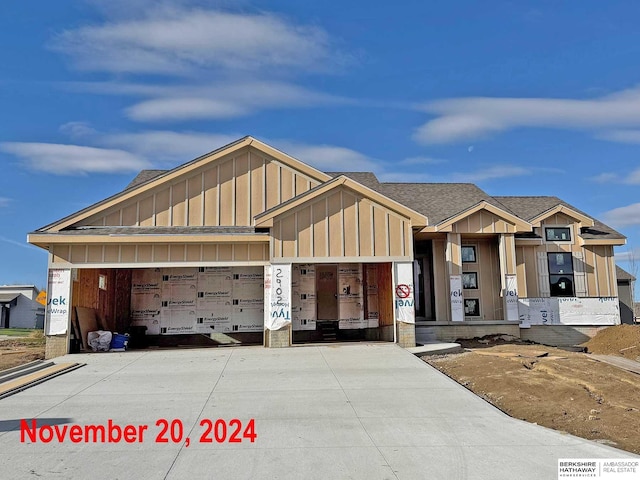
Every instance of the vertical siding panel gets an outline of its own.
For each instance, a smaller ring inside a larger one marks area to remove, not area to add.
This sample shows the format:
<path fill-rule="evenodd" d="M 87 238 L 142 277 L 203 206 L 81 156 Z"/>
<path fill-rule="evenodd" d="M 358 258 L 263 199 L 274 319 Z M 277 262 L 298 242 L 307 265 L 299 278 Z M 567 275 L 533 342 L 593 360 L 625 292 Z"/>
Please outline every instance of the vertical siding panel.
<path fill-rule="evenodd" d="M 249 162 L 248 153 L 235 158 L 235 225 L 242 226 L 248 226 L 252 224 L 250 217 L 250 207 L 249 203 L 250 193 L 250 185 Z"/>
<path fill-rule="evenodd" d="M 279 186 L 280 182 L 279 175 L 279 166 L 273 162 L 268 162 L 266 165 L 266 210 L 267 210 L 280 203 L 280 195 Z"/>
<path fill-rule="evenodd" d="M 186 207 L 187 204 L 186 199 L 186 180 L 173 185 L 172 192 L 173 219 L 172 226 L 186 226 L 186 220 L 187 216 Z"/>
<path fill-rule="evenodd" d="M 357 256 L 358 252 L 357 245 L 358 241 L 357 236 L 357 229 L 356 200 L 354 196 L 344 192 L 343 197 L 344 233 L 344 240 L 345 256 Z"/>
<path fill-rule="evenodd" d="M 122 225 L 127 226 L 135 226 L 137 222 L 137 206 L 138 206 L 137 202 L 127 206 L 123 208 L 122 213 Z"/>
<path fill-rule="evenodd" d="M 298 250 L 297 255 L 300 257 L 313 257 L 311 247 L 311 214 L 310 207 L 306 207 L 297 212 L 297 223 L 298 237 L 297 248 Z"/>
<path fill-rule="evenodd" d="M 296 196 L 307 191 L 308 189 L 308 185 L 309 183 L 307 179 L 301 175 L 296 175 L 295 178 L 295 184 L 296 182 L 295 190 L 295 194 Z"/>
<path fill-rule="evenodd" d="M 402 256 L 403 244 L 402 234 L 403 222 L 398 218 L 392 215 L 389 215 L 389 252 L 391 256 Z"/>
<path fill-rule="evenodd" d="M 327 214 L 326 203 L 324 199 L 313 204 L 313 256 L 320 257 L 324 257 L 328 256 L 328 247 L 326 237 Z"/>
<path fill-rule="evenodd" d="M 219 176 L 220 215 L 220 226 L 232 226 L 235 220 L 234 209 L 234 180 L 233 176 L 234 164 L 233 160 L 229 160 L 220 165 Z"/>
<path fill-rule="evenodd" d="M 343 231 L 342 233 L 341 203 L 340 192 L 336 192 L 328 197 L 329 232 L 329 256 L 340 256 L 342 253 L 342 239 Z"/>
<path fill-rule="evenodd" d="M 517 281 L 518 297 L 527 297 L 527 265 L 525 262 L 525 257 L 524 253 L 525 247 L 517 246 L 516 249 L 516 271 Z"/>
<path fill-rule="evenodd" d="M 367 200 L 360 198 L 357 205 L 358 210 L 359 244 L 360 256 L 373 256 L 373 245 L 372 241 L 373 235 L 373 228 L 371 210 L 371 205 Z"/>
<path fill-rule="evenodd" d="M 199 173 L 198 175 L 194 176 L 189 179 L 187 188 L 188 192 L 188 226 L 202 226 L 202 175 Z"/>
<path fill-rule="evenodd" d="M 386 212 L 374 205 L 373 210 L 373 218 L 374 240 L 374 254 L 377 256 L 383 256 L 387 254 L 387 246 L 388 236 L 387 231 Z"/>
<path fill-rule="evenodd" d="M 143 199 L 139 202 L 139 226 L 153 226 L 153 196 L 150 196 Z"/>
<path fill-rule="evenodd" d="M 218 202 L 218 168 L 214 167 L 204 172 L 204 220 L 206 226 L 215 226 L 219 225 L 218 220 L 218 211 L 219 207 Z"/>
<path fill-rule="evenodd" d="M 263 164 L 264 163 L 262 158 L 254 154 L 250 155 L 251 181 L 251 209 L 250 216 L 251 224 L 253 224 L 253 217 L 263 212 L 264 197 L 265 193 L 264 191 Z"/>
<path fill-rule="evenodd" d="M 281 239 L 282 243 L 282 257 L 295 257 L 297 248 L 296 247 L 296 214 L 294 213 L 281 219 L 280 224 L 282 235 Z"/>
<path fill-rule="evenodd" d="M 155 226 L 170 226 L 169 209 L 170 194 L 169 189 L 165 189 L 156 193 L 155 202 Z"/>
<path fill-rule="evenodd" d="M 281 197 L 281 202 L 285 202 L 294 196 L 294 180 L 292 171 L 287 168 L 282 167 L 280 170 Z"/>

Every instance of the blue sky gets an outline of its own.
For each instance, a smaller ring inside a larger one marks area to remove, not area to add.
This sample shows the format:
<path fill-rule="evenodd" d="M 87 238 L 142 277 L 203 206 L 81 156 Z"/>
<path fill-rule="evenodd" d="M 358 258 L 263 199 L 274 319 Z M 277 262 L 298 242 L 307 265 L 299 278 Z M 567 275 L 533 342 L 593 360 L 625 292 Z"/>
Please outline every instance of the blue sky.
<path fill-rule="evenodd" d="M 0 283 L 46 284 L 46 252 L 26 244 L 27 233 L 121 190 L 141 168 L 170 168 L 243 136 L 253 135 L 323 170 L 367 170 L 388 181 L 469 181 L 493 195 L 556 195 L 628 235 L 628 246 L 616 249 L 622 267 L 630 254 L 640 252 L 640 162 L 640 66 L 638 59 L 640 4 L 632 1 L 528 2 L 504 1 L 407 1 L 396 3 L 369 1 L 230 1 L 70 0 L 65 2 L 3 0 L 0 7 Z"/>

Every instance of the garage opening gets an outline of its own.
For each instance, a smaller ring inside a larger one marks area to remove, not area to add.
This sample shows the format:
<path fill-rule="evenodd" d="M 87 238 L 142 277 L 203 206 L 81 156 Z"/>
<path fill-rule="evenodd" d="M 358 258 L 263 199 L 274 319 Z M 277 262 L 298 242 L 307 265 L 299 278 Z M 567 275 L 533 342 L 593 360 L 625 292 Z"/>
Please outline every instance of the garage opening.
<path fill-rule="evenodd" d="M 292 269 L 292 287 L 293 343 L 299 343 L 372 340 L 393 341 L 393 320 L 392 263 L 340 263 L 338 264 L 293 264 Z"/>
<path fill-rule="evenodd" d="M 86 350 L 86 332 L 97 327 L 111 332 L 126 333 L 130 335 L 130 348 L 192 346 L 212 346 L 263 343 L 264 307 L 264 266 L 232 266 L 226 267 L 177 267 L 134 269 L 79 269 L 74 271 L 72 293 L 72 351 L 78 351 L 83 345 Z"/>

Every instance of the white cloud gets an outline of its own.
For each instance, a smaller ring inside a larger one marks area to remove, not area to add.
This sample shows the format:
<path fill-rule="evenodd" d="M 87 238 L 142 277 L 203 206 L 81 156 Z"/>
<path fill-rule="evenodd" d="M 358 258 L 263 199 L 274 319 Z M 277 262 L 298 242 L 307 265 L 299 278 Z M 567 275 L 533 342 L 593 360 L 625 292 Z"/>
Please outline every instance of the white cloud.
<path fill-rule="evenodd" d="M 623 227 L 627 226 L 640 225 L 640 202 L 625 206 L 613 209 L 606 212 L 602 215 L 602 219 L 605 223 L 610 224 L 615 227 Z"/>
<path fill-rule="evenodd" d="M 91 173 L 118 173 L 136 171 L 149 167 L 150 163 L 137 155 L 121 150 L 62 144 L 5 142 L 0 144 L 0 150 L 14 155 L 23 160 L 25 166 L 30 169 L 41 172 L 46 172 L 58 175 L 75 175 Z"/>
<path fill-rule="evenodd" d="M 176 162 L 183 163 L 239 139 L 241 135 L 214 134 L 194 132 L 182 132 L 153 130 L 135 133 L 103 134 L 99 140 L 100 145 L 119 148 L 153 162 L 154 166 L 168 162 Z"/>
<path fill-rule="evenodd" d="M 51 47 L 71 57 L 80 69 L 118 73 L 155 73 L 169 75 L 193 74 L 204 69 L 258 70 L 264 68 L 277 68 L 313 70 L 324 69 L 342 56 L 332 49 L 329 35 L 318 26 L 297 24 L 273 13 L 235 13 L 219 10 L 164 5 L 149 8 L 141 18 L 122 18 L 95 25 L 64 31 L 55 37 Z"/>
<path fill-rule="evenodd" d="M 611 172 L 605 172 L 591 178 L 592 181 L 599 183 L 618 183 L 632 185 L 640 185 L 640 169 L 635 169 L 635 170 L 622 174 Z"/>
<path fill-rule="evenodd" d="M 0 208 L 2 208 L 6 207 L 10 204 L 11 200 L 11 199 L 4 197 L 0 197 Z"/>
<path fill-rule="evenodd" d="M 374 171 L 379 169 L 379 164 L 373 159 L 362 153 L 348 148 L 332 145 L 321 144 L 319 145 L 307 144 L 283 140 L 273 140 L 272 144 L 286 153 L 307 163 L 322 171 Z"/>
<path fill-rule="evenodd" d="M 127 109 L 126 113 L 133 121 L 169 121 L 195 119 L 211 119 L 230 118 L 249 115 L 260 110 L 276 108 L 306 107 L 314 105 L 346 103 L 348 100 L 320 93 L 287 83 L 270 81 L 251 82 L 241 81 L 227 84 L 216 84 L 204 87 L 200 86 L 168 87 L 164 89 L 150 88 L 149 93 L 153 92 L 152 98 L 137 103 Z"/>
<path fill-rule="evenodd" d="M 94 135 L 96 131 L 88 122 L 72 121 L 64 124 L 59 127 L 60 132 L 69 136 L 75 139 L 79 138 L 83 138 Z"/>
<path fill-rule="evenodd" d="M 531 127 L 594 130 L 599 137 L 614 141 L 635 141 L 636 136 L 624 128 L 640 126 L 640 88 L 634 88 L 598 98 L 585 100 L 540 98 L 505 98 L 473 97 L 441 100 L 421 105 L 417 108 L 429 113 L 436 114 L 436 118 L 425 123 L 415 131 L 414 138 L 417 142 L 426 144 L 455 142 L 472 138 L 478 138 L 521 127 Z"/>

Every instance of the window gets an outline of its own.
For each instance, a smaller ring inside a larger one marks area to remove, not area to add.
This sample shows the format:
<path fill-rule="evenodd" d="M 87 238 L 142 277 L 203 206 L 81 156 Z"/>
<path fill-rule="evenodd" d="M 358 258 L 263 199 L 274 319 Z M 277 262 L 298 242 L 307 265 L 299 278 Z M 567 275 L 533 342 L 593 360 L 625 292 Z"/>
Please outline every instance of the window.
<path fill-rule="evenodd" d="M 476 247 L 474 246 L 462 246 L 461 249 L 462 262 L 465 263 L 475 263 L 476 261 Z"/>
<path fill-rule="evenodd" d="M 479 299 L 464 299 L 464 306 L 465 316 L 473 316 L 480 317 L 480 310 Z"/>
<path fill-rule="evenodd" d="M 462 273 L 462 278 L 463 288 L 466 289 L 478 289 L 478 283 L 477 272 L 466 272 Z"/>
<path fill-rule="evenodd" d="M 570 228 L 566 227 L 554 227 L 550 228 L 545 228 L 545 235 L 546 241 L 551 242 L 566 242 L 571 241 L 571 232 Z"/>
<path fill-rule="evenodd" d="M 549 278 L 550 284 L 550 294 L 552 297 L 567 296 L 574 296 L 574 276 L 572 258 L 571 253 L 548 253 Z"/>

